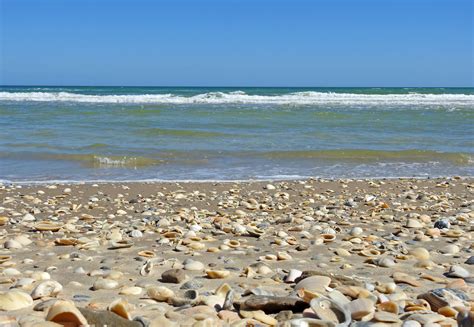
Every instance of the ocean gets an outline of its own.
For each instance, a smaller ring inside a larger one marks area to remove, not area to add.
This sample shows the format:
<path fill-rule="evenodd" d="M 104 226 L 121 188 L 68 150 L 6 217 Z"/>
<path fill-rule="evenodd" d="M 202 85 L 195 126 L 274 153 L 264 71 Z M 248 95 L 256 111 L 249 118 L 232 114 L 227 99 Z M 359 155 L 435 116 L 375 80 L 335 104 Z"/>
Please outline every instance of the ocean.
<path fill-rule="evenodd" d="M 0 86 L 0 180 L 6 182 L 83 181 L 296 179 L 310 177 L 333 178 L 384 178 L 407 177 L 474 176 L 474 88 L 236 88 L 170 87 L 54 87 Z"/>

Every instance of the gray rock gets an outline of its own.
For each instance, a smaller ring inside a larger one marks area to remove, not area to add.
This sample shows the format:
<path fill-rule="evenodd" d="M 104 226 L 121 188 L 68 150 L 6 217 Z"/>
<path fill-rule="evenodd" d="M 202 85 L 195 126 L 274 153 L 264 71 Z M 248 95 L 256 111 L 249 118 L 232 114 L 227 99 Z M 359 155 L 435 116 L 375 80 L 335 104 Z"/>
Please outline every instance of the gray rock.
<path fill-rule="evenodd" d="M 472 265 L 474 264 L 474 256 L 472 256 L 468 258 L 465 262 L 465 264 Z"/>
<path fill-rule="evenodd" d="M 180 288 L 180 289 L 191 290 L 196 290 L 202 288 L 203 286 L 202 282 L 196 279 L 191 279 L 183 284 Z"/>
<path fill-rule="evenodd" d="M 266 313 L 278 313 L 284 310 L 290 310 L 293 312 L 301 312 L 310 306 L 305 302 L 301 299 L 296 297 L 287 297 L 265 296 L 254 296 L 249 297 L 245 302 L 241 304 L 241 309 L 248 310 L 262 310 Z"/>
<path fill-rule="evenodd" d="M 166 271 L 161 275 L 161 281 L 165 283 L 174 283 L 178 284 L 182 282 L 186 279 L 186 276 L 184 271 L 180 269 L 170 269 Z"/>

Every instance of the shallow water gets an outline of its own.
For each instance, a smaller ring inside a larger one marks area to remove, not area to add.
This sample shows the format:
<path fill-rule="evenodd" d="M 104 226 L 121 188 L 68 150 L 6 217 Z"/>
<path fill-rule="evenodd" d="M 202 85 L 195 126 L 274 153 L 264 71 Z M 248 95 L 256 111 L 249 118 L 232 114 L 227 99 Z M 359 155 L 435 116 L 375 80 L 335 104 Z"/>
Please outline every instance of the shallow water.
<path fill-rule="evenodd" d="M 0 179 L 12 181 L 76 180 L 215 179 L 264 179 L 309 177 L 395 177 L 406 176 L 429 177 L 452 175 L 474 176 L 474 89 L 470 88 L 198 88 L 36 87 L 0 87 Z"/>

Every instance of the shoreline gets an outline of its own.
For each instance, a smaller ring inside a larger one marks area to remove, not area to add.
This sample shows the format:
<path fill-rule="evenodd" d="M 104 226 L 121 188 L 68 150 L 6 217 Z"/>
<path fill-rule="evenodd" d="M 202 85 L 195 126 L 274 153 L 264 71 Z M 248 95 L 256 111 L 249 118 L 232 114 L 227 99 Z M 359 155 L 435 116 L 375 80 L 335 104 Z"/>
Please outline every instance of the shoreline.
<path fill-rule="evenodd" d="M 370 177 L 346 177 L 336 178 L 303 176 L 300 178 L 293 178 L 283 179 L 279 178 L 247 179 L 177 179 L 170 180 L 166 179 L 144 179 L 106 180 L 102 179 L 92 180 L 46 180 L 18 181 L 4 180 L 0 179 L 0 185 L 17 185 L 28 186 L 53 184 L 62 185 L 81 185 L 104 184 L 115 184 L 119 183 L 128 184 L 157 184 L 178 183 L 195 184 L 218 183 L 228 184 L 229 183 L 261 183 L 266 182 L 270 183 L 287 182 L 296 182 L 309 180 L 325 182 L 348 181 L 391 181 L 398 180 L 402 181 L 411 180 L 470 180 L 474 179 L 474 175 L 450 175 L 448 176 L 420 176 Z"/>
<path fill-rule="evenodd" d="M 51 318 L 56 310 L 73 312 L 76 318 L 89 324 L 137 327 L 148 326 L 243 326 L 250 324 L 265 326 L 305 326 L 303 321 L 325 320 L 329 327 L 338 304 L 352 322 L 420 326 L 437 323 L 443 326 L 457 326 L 458 321 L 474 321 L 474 247 L 474 178 L 449 177 L 433 179 L 307 179 L 303 180 L 224 182 L 109 182 L 105 183 L 12 185 L 0 184 L 0 311 L 2 315 L 25 326 L 36 326 Z M 328 298 L 334 307 L 314 311 L 315 298 Z M 441 311 L 434 297 L 437 289 L 449 290 L 441 297 L 447 302 Z"/>

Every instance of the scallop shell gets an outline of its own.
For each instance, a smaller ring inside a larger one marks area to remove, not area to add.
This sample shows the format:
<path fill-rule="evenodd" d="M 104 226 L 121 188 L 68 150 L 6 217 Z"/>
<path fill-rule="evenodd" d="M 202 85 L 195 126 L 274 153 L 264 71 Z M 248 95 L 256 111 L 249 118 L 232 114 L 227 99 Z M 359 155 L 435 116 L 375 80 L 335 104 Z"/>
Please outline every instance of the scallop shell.
<path fill-rule="evenodd" d="M 87 320 L 82 314 L 71 302 L 67 301 L 58 300 L 51 306 L 46 317 L 46 321 L 51 321 L 65 326 L 78 327 L 83 326 L 87 326 L 88 324 Z"/>
<path fill-rule="evenodd" d="M 169 300 L 171 298 L 175 296 L 174 292 L 170 289 L 166 287 L 162 286 L 153 286 L 147 289 L 147 294 L 150 298 L 160 302 L 165 302 Z"/>
<path fill-rule="evenodd" d="M 228 277 L 230 274 L 230 272 L 225 270 L 206 270 L 205 272 L 207 276 L 211 279 L 222 279 Z"/>
<path fill-rule="evenodd" d="M 17 310 L 29 307 L 33 304 L 33 300 L 30 295 L 21 291 L 15 290 L 10 290 L 12 291 L 4 292 L 0 293 L 0 311 L 4 311 Z"/>
<path fill-rule="evenodd" d="M 137 253 L 139 254 L 137 255 L 148 258 L 152 258 L 155 257 L 155 253 L 149 250 L 144 250 Z"/>
<path fill-rule="evenodd" d="M 113 241 L 111 242 L 111 246 L 107 249 L 114 249 L 129 248 L 133 246 L 135 244 L 131 241 L 124 240 L 120 240 L 118 241 Z"/>
<path fill-rule="evenodd" d="M 128 320 L 131 320 L 130 309 L 130 305 L 126 300 L 119 298 L 112 302 L 108 307 L 108 311 L 110 311 Z"/>
<path fill-rule="evenodd" d="M 49 221 L 43 221 L 36 223 L 34 226 L 35 229 L 39 231 L 49 231 L 56 232 L 60 230 L 63 226 L 63 225 Z"/>
<path fill-rule="evenodd" d="M 60 293 L 61 292 L 63 288 L 61 284 L 56 281 L 52 280 L 46 280 L 37 285 L 33 290 L 31 294 L 31 297 L 36 300 L 37 299 L 45 297 L 53 297 Z"/>
<path fill-rule="evenodd" d="M 349 311 L 345 308 L 334 301 L 330 299 L 326 298 L 317 298 L 310 301 L 310 307 L 314 312 L 321 320 L 335 323 L 337 327 L 343 327 L 348 326 L 351 322 L 351 315 Z"/>

